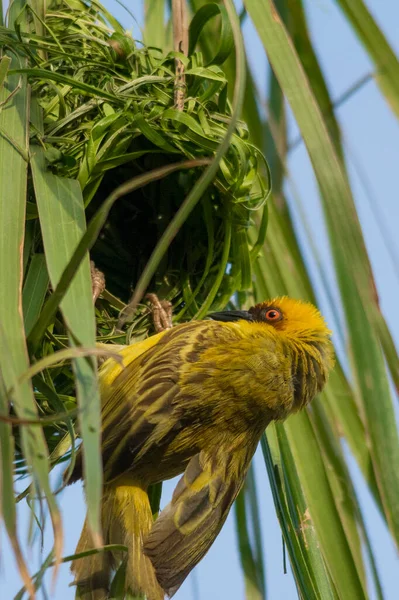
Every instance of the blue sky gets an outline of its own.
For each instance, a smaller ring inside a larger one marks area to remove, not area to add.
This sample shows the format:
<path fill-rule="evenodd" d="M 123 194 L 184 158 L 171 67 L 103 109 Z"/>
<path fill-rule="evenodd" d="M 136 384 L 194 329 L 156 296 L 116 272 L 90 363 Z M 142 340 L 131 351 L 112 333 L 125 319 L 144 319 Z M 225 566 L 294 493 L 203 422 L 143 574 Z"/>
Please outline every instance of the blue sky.
<path fill-rule="evenodd" d="M 391 255 L 399 257 L 399 242 L 396 230 L 399 222 L 399 203 L 397 189 L 399 154 L 399 124 L 372 80 L 337 110 L 347 144 L 346 150 L 356 203 L 374 271 L 382 308 L 399 347 L 399 319 L 398 315 L 399 279 Z M 338 98 L 360 78 L 372 70 L 372 65 L 333 0 L 307 0 L 306 5 L 312 34 L 333 98 Z M 226 524 L 211 550 L 175 596 L 176 600 L 243 600 L 244 584 L 239 566 L 233 510 Z M 283 574 L 283 558 L 281 536 L 262 459 L 258 452 L 255 458 L 255 466 L 261 512 L 269 516 L 262 521 L 269 598 L 273 600 L 295 600 L 297 596 L 292 576 Z M 398 555 L 368 493 L 353 459 L 347 455 L 377 558 L 377 565 L 383 582 L 386 600 L 397 598 L 399 564 Z M 301 144 L 289 155 L 289 169 L 323 263 L 330 274 L 330 258 L 316 184 L 305 148 Z M 77 484 L 65 490 L 61 501 L 65 531 L 65 555 L 73 553 L 84 517 L 82 486 Z M 367 0 L 368 5 L 395 50 L 399 54 L 399 2 L 393 0 Z M 244 30 L 250 64 L 261 90 L 266 89 L 267 69 L 264 53 L 251 22 L 246 20 Z M 21 583 L 3 530 L 1 538 L 1 555 L 0 588 L 4 599 L 13 598 Z M 71 580 L 68 567 L 63 566 L 55 592 L 51 593 L 50 580 L 47 586 L 49 598 L 69 600 L 74 597 L 73 589 L 68 587 Z M 308 260 L 322 306 L 331 322 L 332 317 L 310 252 L 305 248 L 305 255 Z M 109 0 L 106 5 L 129 30 L 134 26 L 130 18 L 115 2 Z M 23 502 L 19 507 L 21 536 L 26 536 L 30 513 Z M 37 543 L 28 554 L 28 563 L 33 571 L 41 561 L 40 548 Z M 298 220 L 298 229 L 303 240 L 303 230 L 291 187 L 287 185 L 287 193 Z M 142 17 L 142 2 L 137 0 L 132 5 L 139 23 Z M 172 492 L 174 481 L 165 484 L 164 505 Z M 295 122 L 290 118 L 290 140 L 297 137 Z M 383 231 L 377 224 L 372 207 L 381 216 Z M 46 531 L 44 557 L 52 540 Z M 391 243 L 391 254 L 387 251 L 386 242 Z M 141 37 L 135 25 L 134 36 Z M 371 589 L 370 598 L 376 597 Z"/>

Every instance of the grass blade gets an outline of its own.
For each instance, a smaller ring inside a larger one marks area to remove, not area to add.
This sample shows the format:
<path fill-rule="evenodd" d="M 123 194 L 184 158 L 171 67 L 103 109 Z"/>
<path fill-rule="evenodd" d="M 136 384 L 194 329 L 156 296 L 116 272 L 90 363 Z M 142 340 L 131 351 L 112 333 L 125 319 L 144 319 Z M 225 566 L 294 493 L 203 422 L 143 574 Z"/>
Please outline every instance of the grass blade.
<path fill-rule="evenodd" d="M 0 134 L 0 315 L 2 342 L 0 346 L 0 362 L 4 379 L 4 385 L 7 389 L 14 388 L 13 405 L 18 416 L 28 418 L 36 415 L 37 411 L 30 381 L 18 387 L 17 378 L 25 372 L 29 366 L 22 315 L 22 273 L 24 238 L 24 224 L 27 182 L 27 164 L 17 147 L 22 148 L 25 154 L 27 147 L 29 97 L 25 79 L 14 76 L 10 76 L 0 92 L 0 101 L 8 100 L 6 107 L 0 113 L 0 132 L 6 132 L 5 136 Z M 62 530 L 59 512 L 50 488 L 49 479 L 49 459 L 43 430 L 37 427 L 22 427 L 20 432 L 23 452 L 28 465 L 35 474 L 38 485 L 43 491 L 47 499 L 54 528 L 56 557 L 60 559 L 62 548 Z M 12 515 L 11 497 L 9 493 L 3 509 Z M 30 590 L 31 582 L 26 580 L 26 571 L 22 570 L 21 574 Z M 12 544 L 16 547 L 11 527 L 9 531 Z M 13 10 L 21 10 L 22 6 L 14 3 Z"/>
<path fill-rule="evenodd" d="M 354 29 L 376 67 L 377 72 L 376 76 L 376 80 L 381 90 L 397 117 L 399 117 L 399 62 L 393 50 L 365 4 L 362 0 L 336 0 L 336 3 L 339 5 Z"/>
<path fill-rule="evenodd" d="M 165 0 L 145 0 L 144 4 L 145 10 L 145 23 L 143 35 L 143 39 L 146 45 L 161 48 L 165 48 L 166 44 L 165 43 L 165 26 L 164 22 L 165 14 Z"/>
<path fill-rule="evenodd" d="M 38 147 L 32 147 L 32 172 L 48 271 L 53 290 L 58 284 L 61 276 L 86 228 L 83 198 L 78 182 L 56 176 L 46 169 L 43 151 Z M 73 363 L 75 374 L 78 404 L 82 409 L 79 414 L 80 433 L 84 442 L 83 448 L 84 466 L 89 522 L 95 545 L 101 545 L 100 508 L 102 493 L 102 468 L 100 448 L 101 421 L 100 416 L 100 400 L 97 384 L 96 362 L 90 357 L 76 358 Z M 94 347 L 96 333 L 92 297 L 89 258 L 87 253 L 69 286 L 60 306 L 69 332 L 71 345 Z"/>
<path fill-rule="evenodd" d="M 260 537 L 260 517 L 258 507 L 254 474 L 252 466 L 249 472 L 244 486 L 236 500 L 234 505 L 236 518 L 235 521 L 241 562 L 244 573 L 247 600 L 262 600 L 266 598 L 266 590 L 263 565 L 264 557 L 263 559 L 262 543 Z M 255 537 L 254 544 L 252 544 L 249 529 L 249 524 L 252 524 L 252 530 Z"/>
<path fill-rule="evenodd" d="M 32 258 L 23 288 L 22 302 L 26 335 L 28 336 L 41 311 L 46 293 L 48 289 L 49 281 L 44 254 L 35 254 Z"/>
<path fill-rule="evenodd" d="M 399 492 L 399 441 L 384 361 L 377 335 L 374 329 L 374 292 L 370 283 L 370 269 L 348 182 L 306 77 L 290 40 L 273 3 L 269 0 L 256 1 L 246 0 L 245 5 L 259 33 L 275 73 L 295 115 L 309 153 L 321 191 L 340 288 L 350 334 L 351 350 L 358 394 L 362 401 L 366 423 L 366 430 L 370 440 L 372 458 L 377 475 L 377 480 L 388 524 L 397 543 L 399 542 L 399 506 L 397 499 Z"/>

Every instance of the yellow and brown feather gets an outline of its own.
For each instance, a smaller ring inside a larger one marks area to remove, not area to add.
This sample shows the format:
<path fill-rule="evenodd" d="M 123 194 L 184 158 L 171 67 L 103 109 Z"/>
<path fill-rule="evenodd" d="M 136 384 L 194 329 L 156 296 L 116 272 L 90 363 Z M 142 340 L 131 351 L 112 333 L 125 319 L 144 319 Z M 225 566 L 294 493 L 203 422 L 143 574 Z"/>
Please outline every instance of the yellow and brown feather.
<path fill-rule="evenodd" d="M 261 434 L 270 421 L 284 418 L 306 405 L 323 387 L 332 364 L 332 348 L 328 330 L 319 312 L 311 305 L 287 298 L 280 298 L 255 306 L 247 312 L 248 317 L 221 322 L 217 320 L 185 323 L 121 351 L 124 368 L 109 359 L 100 370 L 103 424 L 102 449 L 105 482 L 103 506 L 104 535 L 107 543 L 124 543 L 131 548 L 127 581 L 131 590 L 146 592 L 148 600 L 159 600 L 165 591 L 171 596 L 207 551 L 220 530 L 241 487 Z M 170 478 L 185 471 L 168 506 L 153 525 L 146 489 L 149 484 Z M 277 310 L 282 317 L 275 324 L 263 319 L 266 310 Z M 83 475 L 79 458 L 72 479 L 76 480 Z M 78 579 L 83 567 L 74 567 Z"/>

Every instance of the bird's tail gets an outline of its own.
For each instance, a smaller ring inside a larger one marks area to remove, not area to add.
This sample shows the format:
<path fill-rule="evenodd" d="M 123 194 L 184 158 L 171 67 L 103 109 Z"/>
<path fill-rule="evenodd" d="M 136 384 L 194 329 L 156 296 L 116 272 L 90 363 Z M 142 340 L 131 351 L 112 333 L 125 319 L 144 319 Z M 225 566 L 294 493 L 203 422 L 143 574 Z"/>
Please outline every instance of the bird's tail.
<path fill-rule="evenodd" d="M 116 552 L 105 551 L 75 560 L 72 564 L 72 568 L 77 586 L 77 598 L 84 600 L 106 600 L 109 596 L 109 582 L 112 571 L 119 566 L 120 562 L 126 557 L 125 589 L 135 596 L 141 596 L 145 593 L 147 600 L 164 600 L 164 593 L 157 580 L 153 566 L 149 558 L 143 554 L 143 540 L 150 530 L 153 524 L 152 514 L 148 496 L 146 490 L 136 483 L 124 477 L 105 487 L 102 505 L 102 525 L 105 544 L 117 544 L 126 546 L 128 550 L 127 555 L 124 551 Z M 86 519 L 77 548 L 76 553 L 84 552 L 93 547 Z"/>

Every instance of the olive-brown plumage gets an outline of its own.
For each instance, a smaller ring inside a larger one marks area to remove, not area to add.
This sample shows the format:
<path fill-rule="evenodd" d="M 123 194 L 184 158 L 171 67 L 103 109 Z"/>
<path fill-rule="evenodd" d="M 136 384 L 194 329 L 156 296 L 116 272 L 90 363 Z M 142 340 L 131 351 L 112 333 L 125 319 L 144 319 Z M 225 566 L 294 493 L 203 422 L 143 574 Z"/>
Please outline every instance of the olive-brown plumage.
<path fill-rule="evenodd" d="M 312 305 L 284 297 L 260 304 L 247 311 L 228 311 L 211 315 L 214 320 L 188 322 L 122 350 L 124 368 L 109 359 L 100 370 L 103 426 L 102 451 L 105 483 L 102 510 L 103 533 L 107 544 L 125 544 L 128 548 L 126 586 L 134 593 L 145 593 L 148 600 L 161 600 L 165 594 L 173 595 L 190 571 L 206 553 L 220 530 L 243 483 L 252 457 L 262 433 L 271 420 L 279 420 L 304 407 L 323 388 L 333 361 L 329 332 L 321 315 Z M 79 586 L 80 599 L 100 600 L 107 598 L 110 572 L 122 557 L 115 553 L 103 553 L 75 561 L 72 568 Z M 184 471 L 170 503 L 153 524 L 147 490 L 150 484 L 173 477 Z M 85 525 L 76 551 L 80 553 L 92 545 Z M 73 481 L 82 476 L 80 456 L 72 477 Z"/>

